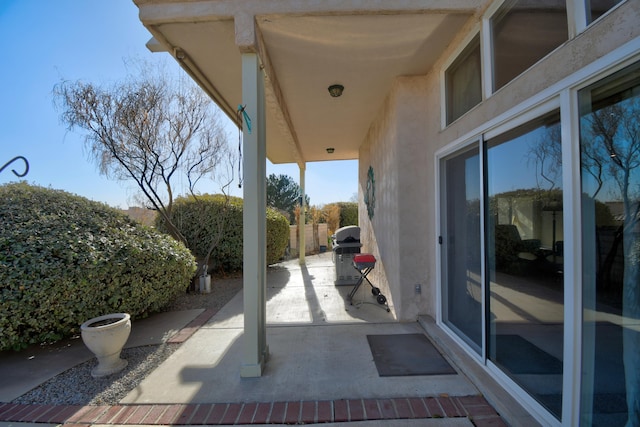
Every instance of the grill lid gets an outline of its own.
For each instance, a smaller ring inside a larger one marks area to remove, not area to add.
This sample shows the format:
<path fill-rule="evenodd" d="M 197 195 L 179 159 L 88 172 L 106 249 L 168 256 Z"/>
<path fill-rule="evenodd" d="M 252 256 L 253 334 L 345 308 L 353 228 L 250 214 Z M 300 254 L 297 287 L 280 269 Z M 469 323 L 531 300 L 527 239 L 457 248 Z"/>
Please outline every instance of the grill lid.
<path fill-rule="evenodd" d="M 360 227 L 356 226 L 347 226 L 338 229 L 335 233 L 334 238 L 335 243 L 339 244 L 348 243 L 360 243 Z"/>

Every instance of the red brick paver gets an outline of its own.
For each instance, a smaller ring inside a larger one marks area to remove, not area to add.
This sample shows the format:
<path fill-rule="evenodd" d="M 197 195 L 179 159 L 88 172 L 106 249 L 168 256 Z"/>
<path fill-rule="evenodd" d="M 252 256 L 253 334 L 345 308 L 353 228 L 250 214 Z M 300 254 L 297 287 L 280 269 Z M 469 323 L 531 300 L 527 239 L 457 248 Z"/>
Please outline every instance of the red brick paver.
<path fill-rule="evenodd" d="M 236 421 L 242 409 L 243 404 L 239 403 L 230 403 L 225 414 L 219 424 L 227 425 L 231 425 L 236 424 Z"/>
<path fill-rule="evenodd" d="M 269 423 L 283 423 L 286 410 L 286 402 L 277 402 L 273 404 L 270 418 L 269 419 Z"/>
<path fill-rule="evenodd" d="M 226 412 L 229 405 L 227 404 L 214 404 L 209 412 L 209 414 L 205 421 L 205 424 L 220 424 L 222 419 Z"/>
<path fill-rule="evenodd" d="M 329 401 L 319 401 L 317 405 L 317 422 L 321 422 L 325 420 L 333 420 L 333 415 L 334 411 L 333 406 L 333 402 Z"/>
<path fill-rule="evenodd" d="M 408 399 L 396 398 L 398 399 L 393 399 L 397 414 L 399 419 L 407 419 L 414 418 L 412 410 Z"/>
<path fill-rule="evenodd" d="M 396 413 L 394 405 L 392 400 L 390 399 L 382 399 L 379 401 L 383 419 L 396 419 L 399 417 Z"/>
<path fill-rule="evenodd" d="M 410 398 L 409 401 L 411 407 L 415 418 L 430 418 L 431 416 L 427 410 L 425 404 L 423 400 L 419 398 Z"/>
<path fill-rule="evenodd" d="M 93 424 L 136 425 L 197 425 L 272 424 L 276 423 L 303 424 L 389 419 L 468 418 L 477 427 L 506 427 L 506 423 L 489 403 L 481 396 L 451 397 L 447 395 L 434 396 L 379 399 L 381 398 L 316 401 L 264 402 L 194 404 L 155 404 L 100 406 L 0 404 L 0 422 L 27 422 L 56 423 L 83 427 Z"/>
<path fill-rule="evenodd" d="M 334 402 L 334 421 L 338 422 L 342 422 L 349 421 L 349 413 L 347 403 L 347 401 L 343 400 L 339 400 Z"/>
<path fill-rule="evenodd" d="M 257 407 L 257 403 L 248 403 L 243 405 L 238 416 L 237 421 L 238 424 L 250 424 L 253 420 L 255 412 Z"/>
<path fill-rule="evenodd" d="M 350 421 L 360 421 L 365 420 L 364 413 L 364 407 L 362 399 L 351 399 L 347 401 L 349 410 Z"/>
<path fill-rule="evenodd" d="M 193 320 L 183 328 L 166 341 L 171 344 L 179 344 L 185 342 L 189 338 L 216 313 L 214 309 L 207 309 L 199 315 Z"/>
<path fill-rule="evenodd" d="M 302 403 L 301 414 L 298 421 L 302 422 L 303 424 L 307 424 L 314 423 L 316 419 L 316 412 L 317 402 L 313 401 L 306 401 Z"/>
<path fill-rule="evenodd" d="M 377 399 L 364 399 L 364 406 L 367 420 L 378 420 L 382 418 L 382 415 L 379 408 Z"/>
<path fill-rule="evenodd" d="M 285 418 L 285 424 L 294 424 L 299 420 L 300 416 L 300 409 L 301 405 L 299 401 L 289 402 L 287 406 Z"/>
<path fill-rule="evenodd" d="M 259 403 L 258 402 L 253 421 L 254 424 L 267 424 L 272 408 L 272 403 Z"/>

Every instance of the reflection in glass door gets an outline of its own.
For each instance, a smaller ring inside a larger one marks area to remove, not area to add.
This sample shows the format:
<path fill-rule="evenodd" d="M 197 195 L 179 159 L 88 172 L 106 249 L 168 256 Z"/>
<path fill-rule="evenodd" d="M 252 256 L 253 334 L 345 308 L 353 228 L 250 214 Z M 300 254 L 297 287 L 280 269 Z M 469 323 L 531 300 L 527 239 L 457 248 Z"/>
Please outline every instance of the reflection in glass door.
<path fill-rule="evenodd" d="M 563 246 L 561 145 L 559 112 L 555 112 L 488 140 L 486 147 L 486 220 L 488 308 L 487 357 L 555 416 L 560 418 L 562 407 L 563 343 Z"/>
<path fill-rule="evenodd" d="M 443 190 L 442 235 L 443 252 L 443 320 L 450 327 L 476 351 L 480 354 L 482 346 L 482 300 L 480 220 L 480 168 L 479 151 L 476 143 L 474 148 L 444 160 L 442 169 Z"/>
<path fill-rule="evenodd" d="M 581 426 L 640 426 L 640 62 L 580 91 L 580 137 L 582 200 L 583 325 Z"/>

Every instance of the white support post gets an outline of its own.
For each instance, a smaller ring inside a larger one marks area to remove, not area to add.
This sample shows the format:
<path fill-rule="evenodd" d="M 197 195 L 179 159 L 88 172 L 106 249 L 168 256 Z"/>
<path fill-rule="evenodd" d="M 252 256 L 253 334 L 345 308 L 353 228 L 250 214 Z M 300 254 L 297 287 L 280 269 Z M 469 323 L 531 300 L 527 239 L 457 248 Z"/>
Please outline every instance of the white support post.
<path fill-rule="evenodd" d="M 300 265 L 305 265 L 306 240 L 305 229 L 306 221 L 306 217 L 305 212 L 306 208 L 305 203 L 305 175 L 306 165 L 304 164 L 299 167 L 300 175 L 300 212 L 298 228 L 299 232 L 299 261 Z"/>
<path fill-rule="evenodd" d="M 251 133 L 246 122 L 243 127 L 243 170 L 244 174 L 243 195 L 243 270 L 244 322 L 243 355 L 241 370 L 241 377 L 261 377 L 269 353 L 266 341 L 266 150 L 264 81 L 258 58 L 255 53 L 242 53 L 242 77 L 243 105 L 251 121 Z"/>

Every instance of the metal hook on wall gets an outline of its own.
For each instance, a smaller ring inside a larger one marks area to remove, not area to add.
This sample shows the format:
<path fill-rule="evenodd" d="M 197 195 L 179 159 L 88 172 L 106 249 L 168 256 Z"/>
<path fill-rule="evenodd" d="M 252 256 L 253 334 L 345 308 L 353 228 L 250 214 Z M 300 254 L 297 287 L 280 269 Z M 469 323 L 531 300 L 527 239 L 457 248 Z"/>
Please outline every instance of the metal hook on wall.
<path fill-rule="evenodd" d="M 12 163 L 18 160 L 23 160 L 24 162 L 24 172 L 22 173 L 17 172 L 14 168 L 10 170 L 18 177 L 23 177 L 27 175 L 29 171 L 29 163 L 27 159 L 25 157 L 21 156 L 16 156 L 1 167 L 0 168 L 0 173 Z"/>

